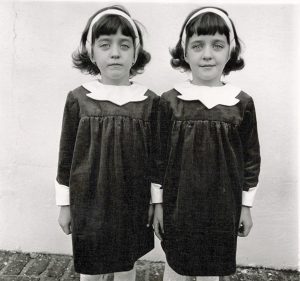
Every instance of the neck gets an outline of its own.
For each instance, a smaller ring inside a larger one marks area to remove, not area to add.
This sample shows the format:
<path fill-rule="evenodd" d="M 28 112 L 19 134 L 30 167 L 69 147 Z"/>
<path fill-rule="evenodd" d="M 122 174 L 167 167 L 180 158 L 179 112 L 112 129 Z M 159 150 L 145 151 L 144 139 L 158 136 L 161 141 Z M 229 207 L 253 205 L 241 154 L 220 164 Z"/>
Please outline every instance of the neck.
<path fill-rule="evenodd" d="M 99 80 L 102 84 L 106 85 L 123 86 L 129 86 L 131 84 L 129 80 L 129 77 L 128 77 L 121 79 L 110 79 L 105 77 L 101 77 L 101 79 Z"/>
<path fill-rule="evenodd" d="M 223 86 L 224 84 L 220 79 L 214 80 L 203 80 L 195 79 L 193 78 L 191 82 L 192 84 L 200 86 L 217 87 Z"/>

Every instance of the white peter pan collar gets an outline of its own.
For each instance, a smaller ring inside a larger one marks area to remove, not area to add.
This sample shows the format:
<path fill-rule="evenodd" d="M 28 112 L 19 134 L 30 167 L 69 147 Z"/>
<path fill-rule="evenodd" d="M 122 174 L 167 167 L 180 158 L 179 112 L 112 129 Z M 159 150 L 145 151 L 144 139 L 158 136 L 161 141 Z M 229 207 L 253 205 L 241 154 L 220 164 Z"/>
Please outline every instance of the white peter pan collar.
<path fill-rule="evenodd" d="M 177 97 L 180 99 L 189 101 L 194 100 L 198 100 L 202 102 L 208 109 L 210 109 L 217 105 L 221 105 L 232 106 L 238 103 L 240 101 L 236 97 L 241 91 L 241 89 L 232 85 L 227 83 L 223 86 L 217 87 L 201 86 L 192 84 L 190 80 L 177 84 L 173 87 L 181 94 Z"/>
<path fill-rule="evenodd" d="M 90 92 L 86 95 L 89 97 L 96 100 L 102 100 L 109 101 L 116 104 L 120 106 L 130 102 L 138 102 L 147 99 L 147 96 L 144 95 L 148 89 L 148 88 L 142 85 L 132 82 L 129 86 L 124 85 L 120 86 L 112 85 L 107 85 L 103 84 L 98 80 L 94 80 L 81 85 Z"/>

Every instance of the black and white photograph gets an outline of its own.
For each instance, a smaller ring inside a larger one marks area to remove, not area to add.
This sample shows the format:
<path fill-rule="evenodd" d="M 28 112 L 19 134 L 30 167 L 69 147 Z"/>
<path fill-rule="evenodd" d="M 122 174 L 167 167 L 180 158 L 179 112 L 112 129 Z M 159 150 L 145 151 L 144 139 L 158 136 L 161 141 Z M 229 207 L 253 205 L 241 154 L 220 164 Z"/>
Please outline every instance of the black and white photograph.
<path fill-rule="evenodd" d="M 299 112 L 300 36 L 300 5 L 298 1 L 170 0 L 127 1 L 39 0 L 0 1 L 0 98 L 0 281 L 282 281 L 300 280 L 300 222 L 299 162 L 300 116 Z"/>

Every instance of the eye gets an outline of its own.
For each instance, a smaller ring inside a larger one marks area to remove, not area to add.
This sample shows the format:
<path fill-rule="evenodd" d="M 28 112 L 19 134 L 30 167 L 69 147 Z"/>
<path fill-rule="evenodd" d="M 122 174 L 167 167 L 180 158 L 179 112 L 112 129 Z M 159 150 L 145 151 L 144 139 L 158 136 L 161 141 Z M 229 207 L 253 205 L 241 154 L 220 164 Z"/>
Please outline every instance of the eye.
<path fill-rule="evenodd" d="M 220 50 L 224 49 L 225 46 L 224 45 L 219 43 L 215 43 L 214 45 L 213 43 L 213 48 L 216 50 Z"/>
<path fill-rule="evenodd" d="M 130 46 L 129 44 L 123 44 L 125 43 L 121 44 L 121 49 L 126 50 L 127 50 L 131 47 Z"/>
<path fill-rule="evenodd" d="M 203 49 L 204 45 L 202 44 L 193 44 L 191 47 L 193 50 L 198 51 L 202 49 Z"/>
<path fill-rule="evenodd" d="M 105 50 L 110 48 L 110 44 L 108 43 L 101 43 L 97 45 L 100 47 L 100 48 Z"/>

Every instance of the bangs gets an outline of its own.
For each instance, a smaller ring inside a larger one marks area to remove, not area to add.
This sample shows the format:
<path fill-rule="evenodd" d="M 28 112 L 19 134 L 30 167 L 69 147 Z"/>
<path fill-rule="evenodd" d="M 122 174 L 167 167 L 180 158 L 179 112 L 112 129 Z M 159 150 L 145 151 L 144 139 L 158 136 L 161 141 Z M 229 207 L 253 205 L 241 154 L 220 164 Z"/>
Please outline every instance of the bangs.
<path fill-rule="evenodd" d="M 229 29 L 224 21 L 219 15 L 213 13 L 207 12 L 209 13 L 201 14 L 194 19 L 187 25 L 186 30 L 187 38 L 191 38 L 194 34 L 201 35 L 213 35 L 217 33 L 227 36 L 226 37 L 229 44 Z"/>
<path fill-rule="evenodd" d="M 98 38 L 102 35 L 113 35 L 117 33 L 120 28 L 121 33 L 126 36 L 132 37 L 133 42 L 135 38 L 135 34 L 133 29 L 130 23 L 124 18 L 120 16 L 116 15 L 106 15 L 101 18 L 94 24 L 92 32 L 92 41 L 94 42 L 96 38 Z"/>

